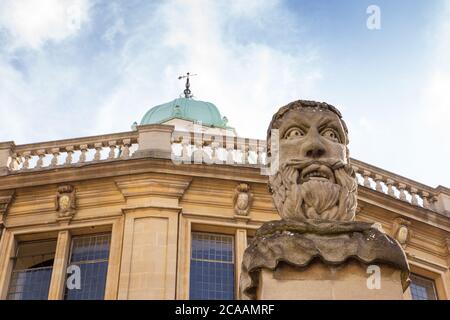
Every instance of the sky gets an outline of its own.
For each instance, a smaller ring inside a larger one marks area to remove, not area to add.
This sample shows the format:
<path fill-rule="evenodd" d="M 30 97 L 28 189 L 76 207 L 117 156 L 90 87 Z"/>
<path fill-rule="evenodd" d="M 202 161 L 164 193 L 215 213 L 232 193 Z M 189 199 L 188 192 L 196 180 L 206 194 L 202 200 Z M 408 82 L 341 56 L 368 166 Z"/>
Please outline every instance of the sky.
<path fill-rule="evenodd" d="M 187 72 L 199 74 L 191 80 L 191 89 L 196 99 L 214 103 L 242 137 L 264 139 L 269 121 L 278 108 L 296 99 L 324 101 L 336 106 L 342 113 L 350 132 L 350 153 L 352 157 L 434 187 L 440 185 L 450 187 L 450 149 L 448 128 L 450 121 L 450 0 L 423 1 L 333 0 L 265 0 L 208 0 L 127 1 L 97 0 L 0 0 L 0 141 L 14 141 L 19 144 L 126 131 L 152 107 L 172 100 L 182 93 L 185 84 L 176 77 Z M 379 28 L 368 28 L 374 17 L 371 4 L 379 9 Z"/>

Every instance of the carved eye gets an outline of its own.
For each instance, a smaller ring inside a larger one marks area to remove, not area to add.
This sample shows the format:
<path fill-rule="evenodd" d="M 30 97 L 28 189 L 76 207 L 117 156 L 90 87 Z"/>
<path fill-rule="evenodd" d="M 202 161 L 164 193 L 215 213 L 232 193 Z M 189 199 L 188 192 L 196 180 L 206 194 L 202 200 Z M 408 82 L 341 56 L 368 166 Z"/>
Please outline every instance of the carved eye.
<path fill-rule="evenodd" d="M 340 139 L 339 136 L 335 130 L 329 128 L 322 131 L 321 135 L 335 142 L 336 142 L 340 143 Z"/>
<path fill-rule="evenodd" d="M 302 137 L 304 136 L 304 132 L 299 128 L 297 127 L 295 127 L 290 129 L 285 133 L 284 138 L 287 139 L 293 139 L 297 138 Z"/>

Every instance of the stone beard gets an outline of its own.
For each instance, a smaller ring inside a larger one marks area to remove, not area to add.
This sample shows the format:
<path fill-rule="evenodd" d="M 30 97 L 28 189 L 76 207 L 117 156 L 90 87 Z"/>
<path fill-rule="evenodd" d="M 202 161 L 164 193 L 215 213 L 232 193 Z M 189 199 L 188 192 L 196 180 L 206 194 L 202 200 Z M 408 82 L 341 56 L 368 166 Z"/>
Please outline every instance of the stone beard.
<path fill-rule="evenodd" d="M 313 162 L 310 164 L 302 167 L 289 164 L 284 164 L 282 168 L 274 175 L 269 178 L 269 184 L 272 191 L 275 205 L 280 215 L 283 219 L 295 220 L 314 219 L 329 220 L 350 221 L 354 219 L 357 201 L 357 185 L 353 169 L 348 165 L 342 165 L 335 169 L 330 165 L 319 162 Z M 312 176 L 302 181 L 302 176 L 307 176 L 312 171 L 314 175 L 317 172 L 327 172 L 329 178 Z"/>
<path fill-rule="evenodd" d="M 279 168 L 274 175 L 269 176 L 269 186 L 276 207 L 282 219 L 295 220 L 315 219 L 322 220 L 349 221 L 354 220 L 357 202 L 357 184 L 355 172 L 348 162 L 348 138 L 345 124 L 341 118 L 339 111 L 330 105 L 317 103 L 310 105 L 303 100 L 302 103 L 295 102 L 281 109 L 275 115 L 269 127 L 268 141 L 270 141 L 270 129 L 278 129 L 280 138 L 279 151 Z"/>

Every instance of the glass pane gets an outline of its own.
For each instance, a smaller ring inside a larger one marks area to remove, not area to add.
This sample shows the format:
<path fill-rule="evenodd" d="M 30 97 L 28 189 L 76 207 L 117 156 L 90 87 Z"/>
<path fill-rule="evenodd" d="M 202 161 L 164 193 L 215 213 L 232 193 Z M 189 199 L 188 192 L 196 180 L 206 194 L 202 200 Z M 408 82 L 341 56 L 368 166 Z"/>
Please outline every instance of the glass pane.
<path fill-rule="evenodd" d="M 85 236 L 73 238 L 72 245 L 71 262 L 81 262 L 101 260 L 107 260 L 109 256 L 110 234 L 99 235 Z"/>
<path fill-rule="evenodd" d="M 234 260 L 233 237 L 225 235 L 202 233 L 194 232 L 192 236 L 191 261 L 190 272 L 190 299 L 234 299 L 234 286 L 235 281 L 234 272 Z"/>
<path fill-rule="evenodd" d="M 101 235 L 92 235 L 76 237 L 72 238 L 72 246 L 70 260 L 70 265 L 79 266 L 80 274 L 79 288 L 68 289 L 66 285 L 65 300 L 99 300 L 104 299 L 107 272 L 108 268 L 108 264 L 111 234 L 103 234 Z M 75 276 L 76 272 L 69 276 Z M 76 283 L 75 280 L 71 283 Z"/>
<path fill-rule="evenodd" d="M 410 275 L 411 281 L 410 287 L 413 300 L 437 300 L 437 297 L 435 289 L 435 284 L 433 280 L 429 279 L 413 274 Z"/>
<path fill-rule="evenodd" d="M 46 300 L 48 296 L 49 289 L 52 271 L 52 267 L 42 267 L 44 268 L 30 269 L 19 271 L 13 271 L 8 296 L 8 300 Z"/>
<path fill-rule="evenodd" d="M 48 295 L 52 272 L 56 244 L 56 240 L 39 241 L 19 243 L 9 287 L 7 299 L 12 300 L 44 300 L 48 298 Z"/>

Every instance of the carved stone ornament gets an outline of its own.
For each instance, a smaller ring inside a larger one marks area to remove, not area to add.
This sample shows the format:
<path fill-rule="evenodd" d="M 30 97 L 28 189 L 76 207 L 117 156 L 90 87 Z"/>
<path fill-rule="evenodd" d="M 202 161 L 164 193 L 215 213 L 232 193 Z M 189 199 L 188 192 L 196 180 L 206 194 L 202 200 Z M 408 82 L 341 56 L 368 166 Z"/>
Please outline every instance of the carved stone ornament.
<path fill-rule="evenodd" d="M 393 227 L 393 234 L 396 240 L 401 244 L 403 248 L 407 248 L 406 247 L 411 237 L 412 233 L 410 229 L 411 222 L 402 218 L 398 218 L 394 220 Z"/>
<path fill-rule="evenodd" d="M 249 185 L 245 183 L 241 183 L 236 187 L 233 198 L 234 209 L 236 214 L 242 216 L 247 216 L 252 203 L 253 197 L 252 193 L 250 191 L 250 187 Z"/>
<path fill-rule="evenodd" d="M 9 208 L 15 197 L 15 191 L 4 191 L 0 192 L 0 237 L 5 226 L 5 222 L 8 211 Z"/>
<path fill-rule="evenodd" d="M 58 213 L 58 218 L 63 219 L 68 218 L 72 218 L 75 213 L 76 207 L 76 203 L 75 188 L 70 185 L 64 185 L 58 187 L 58 192 L 56 196 L 55 205 L 55 209 Z"/>
<path fill-rule="evenodd" d="M 308 267 L 311 261 L 318 259 L 327 265 L 340 265 L 353 258 L 367 264 L 374 263 L 391 265 L 401 270 L 403 290 L 408 286 L 409 267 L 403 250 L 399 244 L 382 231 L 374 223 L 354 221 L 357 205 L 357 182 L 355 172 L 350 163 L 348 144 L 348 130 L 340 113 L 334 106 L 321 102 L 299 100 L 282 107 L 273 117 L 268 129 L 267 142 L 271 165 L 278 164 L 270 169 L 269 182 L 269 190 L 272 194 L 274 204 L 282 220 L 267 222 L 257 231 L 256 235 L 244 253 L 240 283 L 240 299 L 256 299 L 259 277 L 261 269 L 275 270 L 280 262 L 296 267 Z M 278 144 L 270 150 L 272 130 L 279 130 L 273 134 L 279 137 Z"/>

